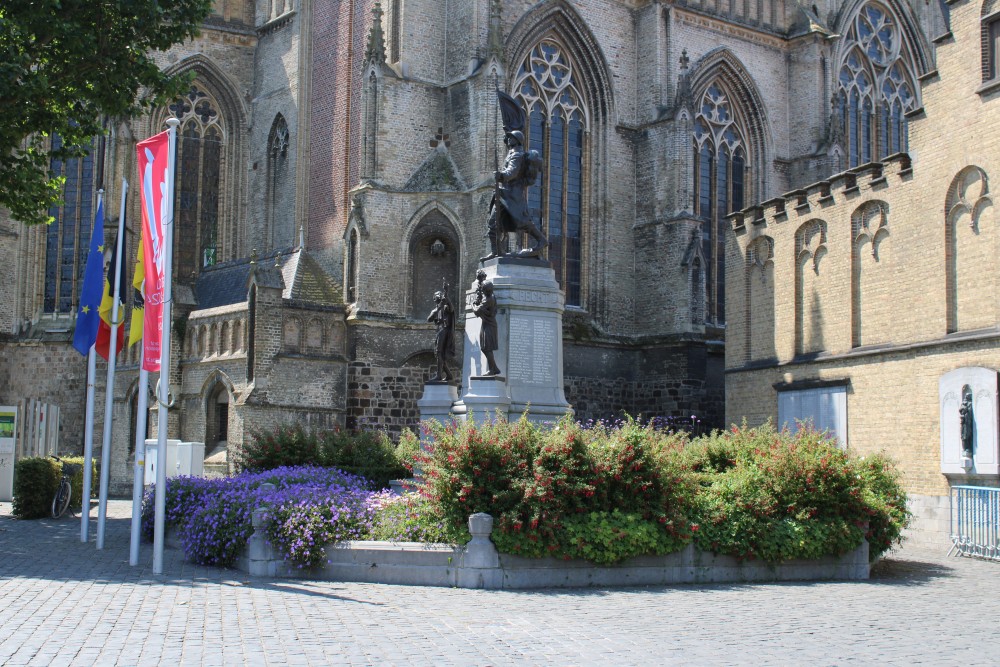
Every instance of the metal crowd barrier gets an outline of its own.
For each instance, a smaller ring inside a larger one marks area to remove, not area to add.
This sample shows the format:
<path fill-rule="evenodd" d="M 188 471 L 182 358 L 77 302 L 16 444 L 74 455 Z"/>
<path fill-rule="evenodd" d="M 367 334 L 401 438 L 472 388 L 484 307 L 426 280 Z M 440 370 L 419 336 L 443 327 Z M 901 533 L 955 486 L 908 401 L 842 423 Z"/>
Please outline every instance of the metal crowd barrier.
<path fill-rule="evenodd" d="M 994 488 L 967 486 L 954 486 L 950 500 L 950 531 L 952 546 L 947 555 L 954 553 L 1000 561 L 1000 488 Z"/>

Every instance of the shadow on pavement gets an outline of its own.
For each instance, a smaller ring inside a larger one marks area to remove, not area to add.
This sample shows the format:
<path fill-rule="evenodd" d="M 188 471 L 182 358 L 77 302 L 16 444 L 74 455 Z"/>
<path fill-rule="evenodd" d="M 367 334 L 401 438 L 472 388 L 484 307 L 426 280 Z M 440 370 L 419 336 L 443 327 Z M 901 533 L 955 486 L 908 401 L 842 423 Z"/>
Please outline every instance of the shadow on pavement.
<path fill-rule="evenodd" d="M 153 575 L 152 570 L 152 544 L 141 544 L 140 565 L 133 567 L 128 565 L 130 518 L 108 518 L 104 551 L 95 549 L 96 519 L 92 520 L 89 544 L 80 543 L 80 516 L 24 521 L 17 520 L 8 515 L 0 515 L 0 581 L 11 578 L 25 578 L 55 581 L 84 581 L 115 584 L 187 586 L 212 583 L 372 604 L 378 603 L 336 595 L 327 589 L 336 582 L 251 577 L 237 570 L 198 565 L 186 562 L 180 549 L 167 549 L 164 554 L 164 575 Z M 555 589 L 507 592 L 513 594 L 591 597 L 632 592 L 647 593 L 651 590 L 677 590 L 695 594 L 699 591 L 740 591 L 763 585 L 794 586 L 810 586 L 837 583 L 859 585 L 920 586 L 939 579 L 957 576 L 956 568 L 944 563 L 944 553 L 917 551 L 892 554 L 872 567 L 870 580 L 854 582 L 763 582 L 759 584 L 684 584 L 669 586 L 643 586 L 609 589 Z"/>
<path fill-rule="evenodd" d="M 956 568 L 928 559 L 913 559 L 897 556 L 890 558 L 886 558 L 872 566 L 870 574 L 872 583 L 895 585 L 918 585 L 925 584 L 937 579 L 953 576 Z"/>

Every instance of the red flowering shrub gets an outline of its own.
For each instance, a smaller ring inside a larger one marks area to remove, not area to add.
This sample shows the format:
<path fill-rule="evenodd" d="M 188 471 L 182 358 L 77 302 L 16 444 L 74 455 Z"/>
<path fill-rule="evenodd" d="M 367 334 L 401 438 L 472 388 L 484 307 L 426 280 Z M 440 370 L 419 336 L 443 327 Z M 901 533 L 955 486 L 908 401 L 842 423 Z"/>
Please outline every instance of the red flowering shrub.
<path fill-rule="evenodd" d="M 665 553 L 679 549 L 691 538 L 686 516 L 691 487 L 676 460 L 677 447 L 664 444 L 670 437 L 630 421 L 620 429 L 586 429 L 567 419 L 550 429 L 538 427 L 523 417 L 513 424 L 500 420 L 477 424 L 470 422 L 431 427 L 434 442 L 419 463 L 426 477 L 425 492 L 449 520 L 461 526 L 473 512 L 488 512 L 498 520 L 493 539 L 499 551 L 527 556 L 584 557 L 604 564 L 644 553 Z"/>
<path fill-rule="evenodd" d="M 695 539 L 700 549 L 775 562 L 798 558 L 818 558 L 825 555 L 841 555 L 857 547 L 864 536 L 868 538 L 873 559 L 899 540 L 908 521 L 905 496 L 891 467 L 880 457 L 867 460 L 852 458 L 825 435 L 803 428 L 794 435 L 787 431 L 777 432 L 770 423 L 757 428 L 735 427 L 729 431 L 717 433 L 695 443 L 685 456 L 693 469 L 702 472 L 703 489 L 698 495 L 698 522 L 701 528 Z"/>

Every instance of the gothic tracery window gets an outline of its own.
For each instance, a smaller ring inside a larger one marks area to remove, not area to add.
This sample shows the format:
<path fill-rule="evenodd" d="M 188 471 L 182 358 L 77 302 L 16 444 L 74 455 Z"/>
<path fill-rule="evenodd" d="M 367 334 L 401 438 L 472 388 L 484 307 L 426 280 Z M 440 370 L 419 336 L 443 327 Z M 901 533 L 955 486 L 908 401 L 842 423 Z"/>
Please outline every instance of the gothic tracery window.
<path fill-rule="evenodd" d="M 881 4 L 869 3 L 864 6 L 851 23 L 845 39 L 844 54 L 839 72 L 835 105 L 836 117 L 842 128 L 850 168 L 894 153 L 908 150 L 906 113 L 917 107 L 911 64 L 912 57 L 903 41 L 896 19 Z"/>
<path fill-rule="evenodd" d="M 588 134 L 588 115 L 575 80 L 572 60 L 559 43 L 549 37 L 540 41 L 529 53 L 518 68 L 513 87 L 515 97 L 519 98 L 527 112 L 526 147 L 540 152 L 546 163 L 541 178 L 528 192 L 528 207 L 540 212 L 543 230 L 549 238 L 549 258 L 565 296 L 567 305 L 581 306 L 583 203 L 583 166 Z"/>
<path fill-rule="evenodd" d="M 225 128 L 215 100 L 194 84 L 186 95 L 169 107 L 179 120 L 176 163 L 177 169 L 175 214 L 176 232 L 174 270 L 178 280 L 188 280 L 203 268 L 214 265 L 219 259 L 220 178 L 225 142 Z"/>
<path fill-rule="evenodd" d="M 54 220 L 46 228 L 45 279 L 43 310 L 47 313 L 72 312 L 78 302 L 96 210 L 94 199 L 94 163 L 91 152 L 82 157 L 63 160 L 54 159 L 50 161 L 51 173 L 65 177 L 62 204 L 48 210 Z M 61 144 L 60 136 L 53 136 L 52 149 L 58 149 Z"/>
<path fill-rule="evenodd" d="M 736 121 L 729 97 L 717 83 L 713 83 L 704 91 L 694 125 L 694 212 L 702 221 L 702 252 L 708 265 L 706 270 L 705 323 L 720 325 L 725 324 L 725 247 L 727 215 L 744 207 L 746 195 L 747 148 L 743 132 Z"/>

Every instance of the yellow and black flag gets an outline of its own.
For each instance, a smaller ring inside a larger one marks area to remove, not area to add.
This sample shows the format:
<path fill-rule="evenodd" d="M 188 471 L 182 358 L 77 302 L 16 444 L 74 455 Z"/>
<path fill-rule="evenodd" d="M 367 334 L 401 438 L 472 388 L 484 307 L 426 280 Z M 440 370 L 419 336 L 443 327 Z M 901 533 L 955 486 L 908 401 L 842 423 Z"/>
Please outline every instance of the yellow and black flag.
<path fill-rule="evenodd" d="M 133 299 L 128 342 L 129 347 L 142 340 L 144 323 L 144 304 L 143 289 L 145 277 L 144 270 L 144 254 L 141 236 L 137 254 L 137 259 L 134 276 L 132 283 L 133 289 Z"/>

